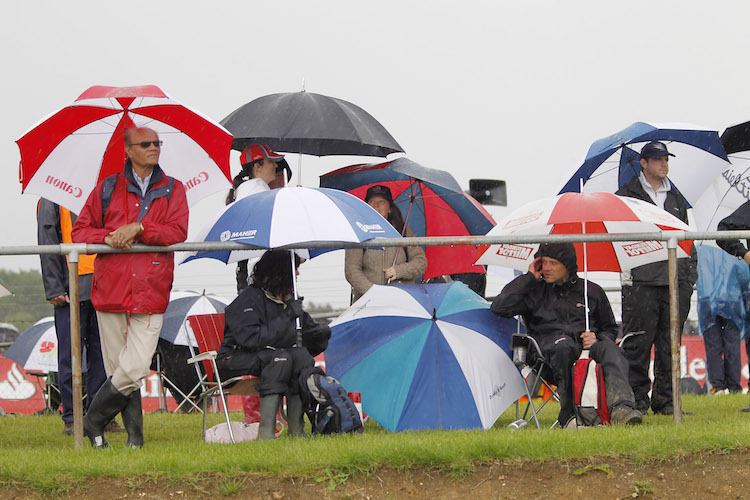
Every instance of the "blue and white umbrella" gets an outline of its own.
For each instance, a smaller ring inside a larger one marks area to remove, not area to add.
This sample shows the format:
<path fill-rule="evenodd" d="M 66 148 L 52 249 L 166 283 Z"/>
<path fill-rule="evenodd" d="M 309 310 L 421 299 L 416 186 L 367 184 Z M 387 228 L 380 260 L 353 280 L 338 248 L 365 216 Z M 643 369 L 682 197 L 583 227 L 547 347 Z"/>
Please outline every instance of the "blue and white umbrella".
<path fill-rule="evenodd" d="M 196 241 L 227 241 L 243 243 L 255 249 L 268 249 L 314 242 L 361 242 L 377 237 L 397 238 L 401 235 L 379 214 L 371 207 L 353 195 L 336 189 L 297 187 L 287 187 L 253 194 L 228 205 L 197 237 Z M 189 255 L 184 262 L 197 258 L 212 258 L 227 262 L 252 257 L 252 253 L 241 252 L 244 256 L 232 257 L 230 251 L 202 251 Z M 309 255 L 313 257 L 327 251 L 311 249 Z"/>
<path fill-rule="evenodd" d="M 729 167 L 728 158 L 717 131 L 686 124 L 652 124 L 637 122 L 623 130 L 612 135 L 595 141 L 591 146 L 582 165 L 560 190 L 559 194 L 567 192 L 581 192 L 580 184 L 583 180 L 583 192 L 614 192 L 640 173 L 640 150 L 647 142 L 658 140 L 666 143 L 669 152 L 676 156 L 670 160 L 669 178 L 680 191 L 691 206 L 695 203 L 711 181 L 725 169 Z"/>
<path fill-rule="evenodd" d="M 448 284 L 374 286 L 331 324 L 332 336 L 325 354 L 327 373 L 338 379 L 348 392 L 361 392 L 363 410 L 385 428 L 392 431 L 428 429 L 449 429 L 490 428 L 501 414 L 520 397 L 525 395 L 524 381 L 512 361 L 510 340 L 517 327 L 516 320 L 500 318 L 490 311 L 489 303 L 458 281 Z"/>
<path fill-rule="evenodd" d="M 229 302 L 228 300 L 214 295 L 189 291 L 183 292 L 171 292 L 170 301 L 163 317 L 163 322 L 160 337 L 176 345 L 188 345 L 188 341 L 196 348 L 198 343 L 185 326 L 186 318 L 190 315 L 219 313 L 223 312 Z"/>
<path fill-rule="evenodd" d="M 18 337 L 6 351 L 4 356 L 14 361 L 26 371 L 47 373 L 48 372 L 58 372 L 58 344 L 54 321 L 54 317 L 47 317 L 40 320 L 30 328 L 22 333 Z M 85 354 L 82 358 L 82 371 L 86 372 Z"/>

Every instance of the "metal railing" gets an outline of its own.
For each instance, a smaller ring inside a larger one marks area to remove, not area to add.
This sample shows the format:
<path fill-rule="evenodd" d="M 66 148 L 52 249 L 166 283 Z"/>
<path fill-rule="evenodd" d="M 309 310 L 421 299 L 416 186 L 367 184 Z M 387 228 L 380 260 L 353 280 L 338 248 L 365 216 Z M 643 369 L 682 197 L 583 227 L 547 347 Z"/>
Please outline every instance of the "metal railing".
<path fill-rule="evenodd" d="M 666 241 L 668 250 L 670 303 L 670 329 L 672 344 L 672 372 L 674 421 L 679 424 L 682 420 L 680 378 L 680 351 L 679 346 L 676 254 L 677 242 L 688 240 L 750 240 L 750 231 L 695 232 L 675 231 L 652 232 L 599 234 L 509 235 L 448 237 L 375 238 L 362 243 L 330 242 L 312 242 L 299 245 L 286 245 L 280 249 L 296 249 L 301 248 L 314 249 L 371 248 L 417 246 L 489 245 L 496 244 L 522 244 L 565 242 L 659 241 Z M 70 268 L 69 294 L 70 298 L 72 367 L 73 371 L 74 431 L 76 449 L 83 445 L 82 408 L 81 404 L 82 382 L 80 348 L 80 303 L 77 277 L 79 256 L 85 254 L 214 251 L 259 248 L 232 242 L 186 242 L 164 247 L 135 244 L 128 252 L 102 244 L 75 244 L 12 246 L 0 246 L 0 255 L 31 255 L 48 254 L 67 255 Z"/>

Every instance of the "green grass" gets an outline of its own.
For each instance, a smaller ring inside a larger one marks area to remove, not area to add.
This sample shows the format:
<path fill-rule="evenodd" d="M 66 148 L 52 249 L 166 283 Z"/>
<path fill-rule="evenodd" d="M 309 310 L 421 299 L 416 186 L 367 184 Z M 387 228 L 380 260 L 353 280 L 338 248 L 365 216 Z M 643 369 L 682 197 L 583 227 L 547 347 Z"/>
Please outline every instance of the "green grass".
<path fill-rule="evenodd" d="M 507 425 L 516 419 L 514 406 L 510 408 L 490 431 L 435 431 L 390 433 L 368 422 L 365 434 L 318 437 L 307 440 L 280 438 L 271 442 L 251 442 L 232 445 L 207 445 L 200 438 L 201 415 L 151 414 L 145 416 L 145 447 L 138 451 L 125 449 L 125 435 L 107 435 L 113 448 L 105 451 L 93 450 L 87 445 L 75 451 L 72 438 L 61 435 L 62 423 L 58 417 L 28 416 L 0 417 L 0 486 L 24 486 L 49 495 L 62 495 L 87 478 L 105 476 L 131 479 L 133 489 L 145 481 L 182 480 L 195 483 L 197 489 L 209 475 L 226 475 L 217 491 L 223 495 L 230 495 L 242 488 L 242 482 L 233 480 L 233 474 L 262 473 L 286 476 L 306 476 L 334 488 L 353 475 L 369 475 L 384 465 L 398 470 L 419 466 L 446 473 L 457 480 L 471 475 L 478 463 L 496 460 L 565 460 L 590 457 L 624 456 L 643 463 L 678 460 L 687 453 L 724 453 L 750 444 L 750 414 L 738 411 L 748 403 L 748 396 L 729 395 L 720 397 L 685 396 L 682 407 L 696 414 L 683 416 L 683 425 L 675 426 L 671 416 L 648 416 L 641 427 L 603 427 L 574 431 L 528 428 L 517 431 L 508 430 Z M 549 404 L 542 415 L 542 426 L 550 427 L 559 407 Z M 209 425 L 221 422 L 221 414 L 209 415 Z M 234 413 L 233 418 L 241 421 L 242 414 Z"/>

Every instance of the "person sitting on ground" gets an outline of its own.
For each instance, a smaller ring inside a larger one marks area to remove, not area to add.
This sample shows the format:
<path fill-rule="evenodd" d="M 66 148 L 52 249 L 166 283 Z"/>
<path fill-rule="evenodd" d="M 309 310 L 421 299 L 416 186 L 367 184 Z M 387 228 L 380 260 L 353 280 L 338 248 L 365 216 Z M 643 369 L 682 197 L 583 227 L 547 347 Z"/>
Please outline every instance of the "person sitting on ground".
<path fill-rule="evenodd" d="M 589 320 L 590 326 L 587 332 L 583 282 L 577 275 L 576 251 L 572 243 L 545 243 L 540 246 L 527 273 L 518 277 L 506 285 L 491 305 L 491 310 L 499 316 L 510 318 L 520 314 L 523 318 L 529 335 L 535 339 L 552 370 L 552 382 L 556 384 L 561 404 L 558 421 L 561 427 L 566 427 L 575 416 L 572 386 L 572 367 L 584 348 L 590 350 L 590 355 L 603 369 L 606 387 L 606 397 L 612 422 L 618 424 L 641 424 L 643 414 L 636 409 L 633 392 L 628 381 L 628 364 L 622 352 L 615 343 L 618 328 L 609 302 L 601 287 L 589 281 L 588 286 Z M 531 350 L 528 354 L 532 360 L 535 353 Z"/>
<path fill-rule="evenodd" d="M 371 248 L 354 248 L 345 250 L 345 277 L 352 287 L 352 304 L 375 284 L 413 284 L 425 271 L 427 267 L 427 259 L 423 249 L 418 246 L 402 247 L 389 247 L 381 249 Z M 401 234 L 406 237 L 414 237 L 414 233 L 405 225 L 400 209 L 394 204 L 391 191 L 387 186 L 376 185 L 369 188 L 366 193 L 365 201 L 379 213 Z"/>
<path fill-rule="evenodd" d="M 304 409 L 299 393 L 298 377 L 302 369 L 314 366 L 314 357 L 324 351 L 330 337 L 330 327 L 318 324 L 302 309 L 302 299 L 293 299 L 293 279 L 290 252 L 285 250 L 271 250 L 263 254 L 252 270 L 252 283 L 225 309 L 225 336 L 217 355 L 217 360 L 220 376 L 225 379 L 243 375 L 253 375 L 261 378 L 258 387 L 261 417 L 258 439 L 271 439 L 275 437 L 276 417 L 283 395 L 287 396 L 287 411 L 288 431 L 290 436 L 304 436 Z M 298 345 L 295 324 L 298 318 L 301 326 L 302 346 Z M 301 260 L 295 255 L 297 266 Z"/>

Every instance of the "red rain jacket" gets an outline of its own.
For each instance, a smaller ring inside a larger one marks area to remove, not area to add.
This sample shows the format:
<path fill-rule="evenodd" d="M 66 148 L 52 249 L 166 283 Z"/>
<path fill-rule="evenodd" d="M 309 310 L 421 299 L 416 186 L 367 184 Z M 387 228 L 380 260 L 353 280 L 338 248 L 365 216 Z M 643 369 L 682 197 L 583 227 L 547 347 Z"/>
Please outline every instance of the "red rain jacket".
<path fill-rule="evenodd" d="M 184 187 L 181 182 L 165 175 L 159 166 L 155 166 L 145 197 L 135 182 L 132 167 L 128 159 L 122 173 L 102 180 L 91 193 L 76 222 L 72 232 L 73 243 L 104 244 L 105 237 L 120 226 L 134 222 L 141 222 L 145 231 L 136 238 L 136 242 L 148 245 L 165 246 L 185 241 L 187 237 L 188 217 L 188 207 Z M 162 313 L 166 310 L 172 285 L 174 265 L 173 253 L 151 253 L 99 254 L 96 259 L 91 296 L 92 303 L 96 310 L 108 312 L 127 312 L 139 314 L 151 314 Z M 103 190 L 112 194 L 102 196 Z"/>

